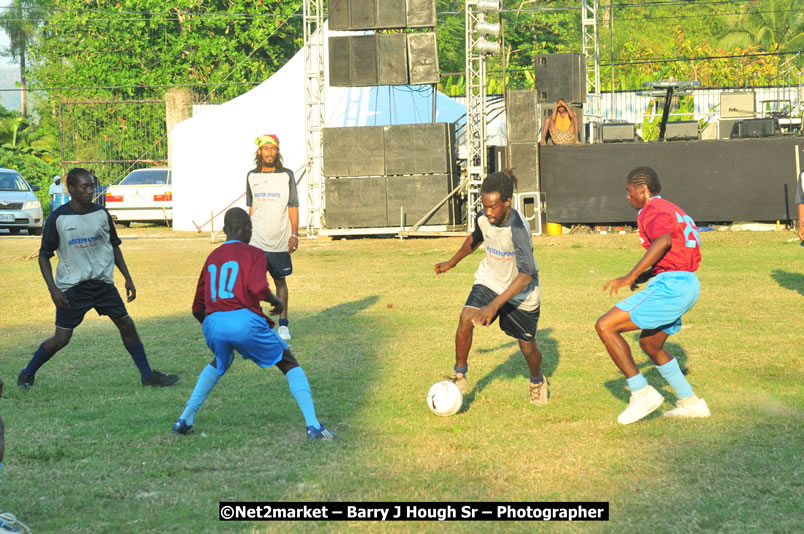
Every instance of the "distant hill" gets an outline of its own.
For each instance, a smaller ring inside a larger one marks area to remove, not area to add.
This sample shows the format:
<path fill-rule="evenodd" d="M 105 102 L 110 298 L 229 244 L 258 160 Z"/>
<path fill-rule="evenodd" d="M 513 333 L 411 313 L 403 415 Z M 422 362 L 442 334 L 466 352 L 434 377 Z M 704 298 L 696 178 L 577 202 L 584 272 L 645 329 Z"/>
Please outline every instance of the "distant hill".
<path fill-rule="evenodd" d="M 19 80 L 19 69 L 12 67 L 0 67 L 0 88 L 5 90 L 0 92 L 0 105 L 9 110 L 21 111 L 20 95 L 19 91 L 8 91 L 4 89 L 15 89 Z"/>

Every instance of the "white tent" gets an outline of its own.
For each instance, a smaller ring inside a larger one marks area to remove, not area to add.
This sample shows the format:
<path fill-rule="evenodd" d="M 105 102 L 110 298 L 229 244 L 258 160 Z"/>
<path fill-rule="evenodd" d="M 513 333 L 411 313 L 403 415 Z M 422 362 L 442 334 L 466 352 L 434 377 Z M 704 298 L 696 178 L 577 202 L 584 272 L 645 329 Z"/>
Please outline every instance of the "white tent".
<path fill-rule="evenodd" d="M 247 93 L 176 125 L 171 132 L 173 188 L 173 229 L 186 231 L 222 229 L 224 211 L 229 205 L 245 207 L 244 193 L 247 173 L 254 167 L 255 138 L 262 134 L 276 134 L 280 140 L 280 147 L 286 168 L 298 171 L 306 162 L 305 148 L 304 67 L 303 51 L 299 51 L 292 59 L 268 79 Z M 328 62 L 325 66 L 325 127 L 374 126 L 432 122 L 432 90 L 427 86 L 386 86 L 355 88 L 329 87 Z M 437 92 L 435 122 L 455 122 L 466 112 L 464 106 Z M 307 176 L 298 184 L 300 205 L 300 226 L 306 227 Z M 349 34 L 345 32 L 328 32 L 324 36 Z M 324 58 L 329 57 L 325 40 Z"/>

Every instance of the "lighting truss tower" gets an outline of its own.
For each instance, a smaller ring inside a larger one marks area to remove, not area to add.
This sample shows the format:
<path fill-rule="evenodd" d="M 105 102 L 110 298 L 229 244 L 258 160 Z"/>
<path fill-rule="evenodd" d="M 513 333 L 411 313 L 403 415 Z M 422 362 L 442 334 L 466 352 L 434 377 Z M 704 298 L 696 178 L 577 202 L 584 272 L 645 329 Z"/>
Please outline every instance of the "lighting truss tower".
<path fill-rule="evenodd" d="M 487 172 L 486 105 L 486 54 L 499 53 L 500 47 L 498 43 L 486 39 L 486 37 L 499 35 L 500 24 L 487 22 L 486 18 L 489 13 L 499 13 L 502 8 L 502 0 L 465 0 L 466 61 L 466 134 L 465 138 L 467 165 L 466 169 L 468 182 L 467 207 L 468 230 L 473 231 L 475 222 L 471 215 L 476 211 L 480 196 L 480 186 Z"/>
<path fill-rule="evenodd" d="M 307 238 L 316 236 L 319 228 L 325 228 L 324 208 L 323 147 L 323 131 L 325 118 L 324 35 L 324 16 L 322 0 L 304 0 L 303 14 L 304 38 L 305 139 L 306 157 L 305 175 L 307 180 Z"/>
<path fill-rule="evenodd" d="M 585 112 L 585 116 L 594 119 L 601 120 L 602 116 L 600 81 L 599 16 L 599 0 L 582 0 L 582 36 L 583 52 L 586 57 L 587 64 L 586 73 L 586 80 L 589 105 L 589 110 Z"/>

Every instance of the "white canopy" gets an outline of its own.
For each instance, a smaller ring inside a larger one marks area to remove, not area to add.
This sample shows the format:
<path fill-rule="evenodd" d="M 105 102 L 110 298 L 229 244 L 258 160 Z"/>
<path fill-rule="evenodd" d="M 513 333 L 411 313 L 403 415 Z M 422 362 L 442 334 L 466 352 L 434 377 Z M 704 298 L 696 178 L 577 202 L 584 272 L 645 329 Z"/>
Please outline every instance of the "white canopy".
<path fill-rule="evenodd" d="M 209 108 L 199 115 L 178 124 L 171 130 L 173 190 L 173 229 L 186 231 L 220 229 L 223 225 L 223 214 L 230 205 L 245 207 L 245 186 L 247 173 L 254 167 L 255 139 L 262 134 L 278 135 L 285 166 L 294 171 L 305 166 L 304 54 L 299 50 L 292 59 L 268 79 L 250 91 L 224 104 Z M 356 88 L 330 87 L 328 79 L 328 63 L 325 58 L 325 127 L 394 125 L 432 122 L 432 90 L 427 86 L 385 86 Z M 436 91 L 436 122 L 455 122 L 465 113 L 465 106 Z M 307 226 L 307 176 L 298 184 L 300 205 L 300 226 Z M 348 35 L 348 32 L 328 32 L 325 28 L 325 36 Z M 327 42 L 325 38 L 324 57 L 328 57 Z"/>

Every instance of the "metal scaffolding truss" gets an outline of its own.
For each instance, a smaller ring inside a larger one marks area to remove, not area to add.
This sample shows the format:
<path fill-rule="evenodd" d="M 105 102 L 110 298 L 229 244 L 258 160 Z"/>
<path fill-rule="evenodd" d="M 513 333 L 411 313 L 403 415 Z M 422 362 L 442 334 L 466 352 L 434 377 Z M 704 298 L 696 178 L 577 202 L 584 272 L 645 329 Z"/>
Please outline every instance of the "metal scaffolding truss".
<path fill-rule="evenodd" d="M 478 23 L 485 22 L 485 14 L 477 8 L 478 0 L 465 0 L 466 62 L 466 131 L 465 131 L 467 187 L 467 226 L 470 231 L 474 230 L 475 221 L 472 215 L 477 209 L 480 197 L 480 187 L 487 171 L 486 108 L 486 68 L 485 55 L 477 51 L 477 42 L 481 39 L 475 30 Z"/>
<path fill-rule="evenodd" d="M 600 58 L 599 35 L 599 0 L 582 0 L 582 36 L 583 52 L 586 57 L 587 64 L 586 73 L 586 80 L 589 109 L 584 111 L 584 118 L 601 119 L 602 115 L 600 81 Z"/>
<path fill-rule="evenodd" d="M 316 236 L 319 229 L 325 227 L 325 214 L 323 166 L 323 131 L 325 119 L 324 34 L 324 21 L 323 0 L 304 0 L 303 22 L 304 26 L 304 73 L 306 162 L 304 174 L 307 180 L 307 238 Z"/>

